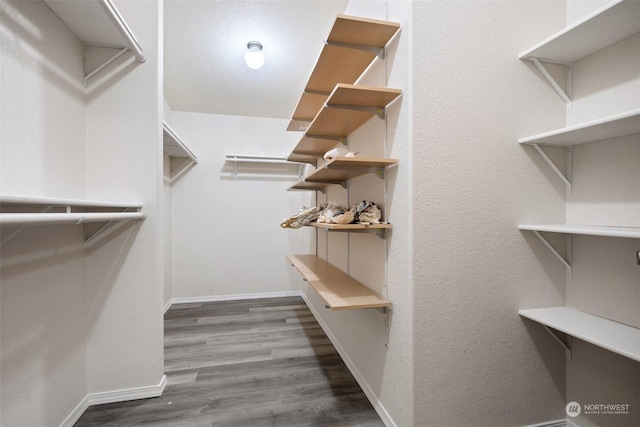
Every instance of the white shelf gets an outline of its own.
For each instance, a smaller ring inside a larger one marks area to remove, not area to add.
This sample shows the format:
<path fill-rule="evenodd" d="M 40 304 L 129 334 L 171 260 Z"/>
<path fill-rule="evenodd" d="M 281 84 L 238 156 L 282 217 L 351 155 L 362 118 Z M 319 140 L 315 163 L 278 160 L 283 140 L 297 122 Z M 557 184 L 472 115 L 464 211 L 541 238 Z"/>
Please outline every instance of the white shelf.
<path fill-rule="evenodd" d="M 185 159 L 177 164 L 172 161 L 170 167 L 171 181 L 174 180 L 183 173 L 190 167 L 198 163 L 198 160 L 194 153 L 190 150 L 182 140 L 164 120 L 163 123 L 163 154 L 173 159 Z"/>
<path fill-rule="evenodd" d="M 114 212 L 110 213 L 0 213 L 0 225 L 43 225 L 60 224 L 64 223 L 77 225 L 86 223 L 97 222 L 119 221 L 135 219 L 144 219 L 145 215 L 141 212 Z"/>
<path fill-rule="evenodd" d="M 631 238 L 640 239 L 640 227 L 624 227 L 602 226 L 574 225 L 564 224 L 536 224 L 532 225 L 519 225 L 520 230 L 543 232 L 561 233 L 583 235 L 608 237 Z"/>
<path fill-rule="evenodd" d="M 519 58 L 528 60 L 536 58 L 543 62 L 562 63 L 572 63 L 578 60 L 640 31 L 640 3 L 636 0 L 617 0 L 610 3 L 579 21 L 546 39 L 520 54 Z"/>
<path fill-rule="evenodd" d="M 546 308 L 519 310 L 519 314 L 536 322 L 592 344 L 636 361 L 640 361 L 640 329 L 566 307 L 550 307 Z"/>
<path fill-rule="evenodd" d="M 640 133 L 640 109 L 636 109 L 631 111 L 584 123 L 531 136 L 519 139 L 519 143 L 524 144 L 534 144 L 560 146 L 571 146 L 610 139 Z"/>
<path fill-rule="evenodd" d="M 134 209 L 138 209 L 142 208 L 142 204 L 121 203 L 96 201 L 73 199 L 38 197 L 30 197 L 6 195 L 0 195 L 0 204 L 21 205 L 32 205 L 37 206 L 41 205 L 48 206 L 62 206 L 96 208 L 111 208 Z"/>
<path fill-rule="evenodd" d="M 12 232 L 4 233 L 0 245 L 3 245 L 16 236 L 27 226 L 38 225 L 104 223 L 106 224 L 89 235 L 90 231 L 85 227 L 85 246 L 98 240 L 97 238 L 116 228 L 112 227 L 112 223 L 120 223 L 131 220 L 145 220 L 145 214 L 141 212 L 142 204 L 107 202 L 74 199 L 39 197 L 29 197 L 9 195 L 0 195 L 0 202 L 1 209 L 0 218 L 0 226 L 12 227 L 16 228 Z"/>
<path fill-rule="evenodd" d="M 86 72 L 84 78 L 84 85 L 87 86 L 87 81 L 96 74 L 127 51 L 131 51 L 139 63 L 145 61 L 142 49 L 135 36 L 111 0 L 44 0 L 49 7 L 83 42 L 85 46 L 91 47 L 119 49 L 119 52 L 91 71 Z M 85 55 L 85 71 L 87 65 Z"/>

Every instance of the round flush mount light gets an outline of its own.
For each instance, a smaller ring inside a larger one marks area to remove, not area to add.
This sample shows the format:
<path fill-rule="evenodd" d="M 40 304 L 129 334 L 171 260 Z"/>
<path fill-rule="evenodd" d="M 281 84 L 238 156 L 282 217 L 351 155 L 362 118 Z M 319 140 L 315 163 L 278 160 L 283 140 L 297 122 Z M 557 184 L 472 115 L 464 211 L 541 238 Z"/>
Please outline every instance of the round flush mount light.
<path fill-rule="evenodd" d="M 262 51 L 262 43 L 255 41 L 251 41 L 247 43 L 247 50 L 245 53 L 245 61 L 248 67 L 255 70 L 259 69 L 263 66 L 264 62 L 264 55 Z"/>

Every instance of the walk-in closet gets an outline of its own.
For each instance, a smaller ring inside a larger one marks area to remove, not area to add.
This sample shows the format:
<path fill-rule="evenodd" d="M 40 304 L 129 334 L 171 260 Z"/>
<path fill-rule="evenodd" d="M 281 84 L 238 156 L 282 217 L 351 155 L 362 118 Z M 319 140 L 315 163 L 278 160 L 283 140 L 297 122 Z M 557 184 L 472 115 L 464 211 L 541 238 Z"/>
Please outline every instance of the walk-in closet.
<path fill-rule="evenodd" d="M 487 0 L 0 0 L 0 427 L 179 426 L 618 427 L 640 426 L 640 0 Z"/>

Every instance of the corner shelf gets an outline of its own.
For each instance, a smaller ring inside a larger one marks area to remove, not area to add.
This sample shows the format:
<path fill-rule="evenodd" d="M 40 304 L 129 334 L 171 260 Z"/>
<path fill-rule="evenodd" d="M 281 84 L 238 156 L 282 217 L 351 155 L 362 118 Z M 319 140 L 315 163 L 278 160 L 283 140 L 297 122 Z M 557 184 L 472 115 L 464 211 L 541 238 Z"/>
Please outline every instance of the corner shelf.
<path fill-rule="evenodd" d="M 301 181 L 293 185 L 290 189 L 297 189 L 322 191 L 327 187 L 334 184 L 345 185 L 347 180 L 352 179 L 370 173 L 374 173 L 381 178 L 384 177 L 384 168 L 397 164 L 397 159 L 353 157 L 339 157 L 328 161 L 322 166 L 315 170 Z"/>
<path fill-rule="evenodd" d="M 342 15 L 338 15 L 293 114 L 288 130 L 303 131 L 305 122 L 310 122 L 331 91 L 337 83 L 354 83 L 377 57 L 384 57 L 384 48 L 400 28 L 400 24 L 386 21 L 381 21 Z"/>
<path fill-rule="evenodd" d="M 139 43 L 111 0 L 87 0 L 83 1 L 71 0 L 44 0 L 49 7 L 83 42 L 86 47 L 110 48 L 120 50 L 114 56 L 92 71 L 86 70 L 86 57 L 85 61 L 85 72 L 84 83 L 86 88 L 88 80 L 127 51 L 131 51 L 138 62 L 144 62 L 145 58 Z"/>
<path fill-rule="evenodd" d="M 302 275 L 306 280 L 319 294 L 325 302 L 327 307 L 333 310 L 362 309 L 371 308 L 384 308 L 390 306 L 391 302 L 385 299 L 348 275 L 315 255 L 291 255 L 286 257 L 291 263 Z"/>
<path fill-rule="evenodd" d="M 323 106 L 305 132 L 306 137 L 325 137 L 342 138 L 347 136 L 375 115 L 382 115 L 386 106 L 402 94 L 402 90 L 396 89 L 350 85 L 338 83 Z"/>
<path fill-rule="evenodd" d="M 0 196 L 0 205 L 2 209 L 0 216 L 0 226 L 19 227 L 3 238 L 0 244 L 4 244 L 21 232 L 26 226 L 39 225 L 66 224 L 81 224 L 101 222 L 108 223 L 89 236 L 85 230 L 85 245 L 94 241 L 116 221 L 141 220 L 145 219 L 145 214 L 141 212 L 142 204 L 134 204 L 92 201 L 73 199 L 25 197 L 16 196 Z M 51 212 L 51 210 L 57 210 L 62 212 Z M 4 212 L 8 210 L 12 212 Z"/>
<path fill-rule="evenodd" d="M 198 163 L 197 157 L 195 155 L 184 143 L 180 138 L 167 123 L 163 120 L 163 155 L 171 158 L 182 159 L 186 159 L 177 165 L 171 165 L 171 182 L 179 176 L 189 167 Z"/>
<path fill-rule="evenodd" d="M 551 328 L 628 358 L 640 362 L 640 329 L 567 307 L 551 307 L 545 308 L 519 310 L 519 315 L 539 323 L 547 328 Z M 567 350 L 571 352 L 571 347 L 567 345 Z"/>

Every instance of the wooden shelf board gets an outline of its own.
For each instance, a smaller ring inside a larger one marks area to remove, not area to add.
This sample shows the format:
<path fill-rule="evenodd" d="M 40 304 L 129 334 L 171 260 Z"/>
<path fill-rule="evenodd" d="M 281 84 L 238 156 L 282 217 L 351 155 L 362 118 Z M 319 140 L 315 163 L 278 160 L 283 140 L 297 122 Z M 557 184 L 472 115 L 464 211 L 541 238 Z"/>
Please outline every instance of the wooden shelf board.
<path fill-rule="evenodd" d="M 328 94 L 303 93 L 292 116 L 292 120 L 310 122 L 313 120 L 328 98 Z"/>
<path fill-rule="evenodd" d="M 392 228 L 391 224 L 386 223 L 384 224 L 336 224 L 316 223 L 312 223 L 308 226 L 332 230 L 346 231 L 355 230 L 355 231 L 371 229 L 390 229 Z"/>
<path fill-rule="evenodd" d="M 551 307 L 546 308 L 519 310 L 520 315 L 554 329 L 636 361 L 640 361 L 640 329 L 626 325 L 610 320 L 567 307 Z"/>
<path fill-rule="evenodd" d="M 362 74 L 377 56 L 372 52 L 347 48 L 338 46 L 324 45 L 314 68 L 303 91 L 329 94 L 337 83 L 354 83 Z"/>
<path fill-rule="evenodd" d="M 400 27 L 399 23 L 357 17 L 345 15 L 338 15 L 327 39 L 330 42 L 344 43 L 368 46 L 383 47 L 387 45 L 390 40 L 396 33 Z"/>
<path fill-rule="evenodd" d="M 327 186 L 335 184 L 333 183 L 306 182 L 305 180 L 302 180 L 291 186 L 288 190 L 302 190 L 319 191 L 323 191 Z"/>
<path fill-rule="evenodd" d="M 519 225 L 520 230 L 544 232 L 562 233 L 571 234 L 597 236 L 608 237 L 631 238 L 640 239 L 640 227 L 624 227 L 602 226 L 573 225 L 567 224 L 537 224 L 529 225 Z"/>
<path fill-rule="evenodd" d="M 519 59 L 528 59 L 533 57 L 549 62 L 572 63 L 578 60 L 640 31 L 640 2 L 633 0 L 619 0 L 611 2 L 593 13 L 553 35 L 520 54 Z"/>
<path fill-rule="evenodd" d="M 397 159 L 346 157 L 340 157 L 329 161 L 304 178 L 306 182 L 338 183 L 364 175 L 371 172 L 371 168 L 383 168 L 397 163 Z"/>
<path fill-rule="evenodd" d="M 338 84 L 329 97 L 325 105 L 316 116 L 304 134 L 311 137 L 318 136 L 346 137 L 375 115 L 375 112 L 341 108 L 337 106 L 370 107 L 376 109 L 382 109 L 402 94 L 401 90 L 397 89 L 371 87 L 342 84 Z"/>
<path fill-rule="evenodd" d="M 328 94 L 337 83 L 354 83 L 362 74 L 377 56 L 374 52 L 333 45 L 329 43 L 349 44 L 383 48 L 401 26 L 397 23 L 367 19 L 342 15 L 338 15 L 327 39 L 328 44 L 324 46 L 305 87 L 305 92 L 324 92 Z"/>
<path fill-rule="evenodd" d="M 291 119 L 288 125 L 286 130 L 289 131 L 305 132 L 310 123 L 310 121 L 300 120 L 295 120 Z"/>
<path fill-rule="evenodd" d="M 286 258 L 293 264 L 308 282 L 321 296 L 329 308 L 334 310 L 374 308 L 389 307 L 391 303 L 364 285 L 315 255 L 291 255 Z"/>
<path fill-rule="evenodd" d="M 293 150 L 291 154 L 297 154 L 313 156 L 317 158 L 322 158 L 325 153 L 339 144 L 339 141 L 335 139 L 331 139 L 317 138 L 304 136 L 301 139 Z"/>
<path fill-rule="evenodd" d="M 636 109 L 631 111 L 580 124 L 535 135 L 520 139 L 518 143 L 525 144 L 534 144 L 560 146 L 570 146 L 605 140 L 635 134 L 640 133 L 640 109 Z"/>
<path fill-rule="evenodd" d="M 313 158 L 317 160 L 322 158 L 325 153 L 333 148 L 341 142 L 334 139 L 328 139 L 308 137 L 304 136 L 299 142 L 293 150 L 290 156 L 296 155 L 305 156 L 310 159 Z M 354 158 L 358 160 L 358 157 Z"/>

